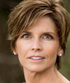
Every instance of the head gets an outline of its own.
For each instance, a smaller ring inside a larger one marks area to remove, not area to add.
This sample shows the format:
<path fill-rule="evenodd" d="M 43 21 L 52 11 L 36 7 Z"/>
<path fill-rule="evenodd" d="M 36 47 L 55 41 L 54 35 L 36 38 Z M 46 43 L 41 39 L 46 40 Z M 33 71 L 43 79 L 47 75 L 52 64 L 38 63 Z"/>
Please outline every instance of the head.
<path fill-rule="evenodd" d="M 7 39 L 11 40 L 11 48 L 14 49 L 15 49 L 15 44 L 17 40 L 20 35 L 21 34 L 25 31 L 26 31 L 36 23 L 40 18 L 45 17 L 43 16 L 50 17 L 52 19 L 56 26 L 57 33 L 59 38 L 59 42 L 61 47 L 61 50 L 62 48 L 65 54 L 65 52 L 67 39 L 70 31 L 69 20 L 68 14 L 64 7 L 63 6 L 63 1 L 61 0 L 25 0 L 23 1 L 15 7 L 11 13 L 10 13 L 8 22 L 9 38 Z M 61 60 L 60 56 L 57 56 L 56 64 L 58 69 L 60 69 L 61 64 Z"/>

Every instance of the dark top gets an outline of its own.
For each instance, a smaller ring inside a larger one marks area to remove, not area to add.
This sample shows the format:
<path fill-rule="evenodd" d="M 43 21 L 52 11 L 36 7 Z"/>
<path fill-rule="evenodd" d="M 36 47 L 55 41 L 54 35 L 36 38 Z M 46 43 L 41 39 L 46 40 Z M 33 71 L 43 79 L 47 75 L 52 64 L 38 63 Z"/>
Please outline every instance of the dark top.
<path fill-rule="evenodd" d="M 27 82 L 22 82 L 25 83 Z M 68 82 L 70 83 L 70 81 Z"/>

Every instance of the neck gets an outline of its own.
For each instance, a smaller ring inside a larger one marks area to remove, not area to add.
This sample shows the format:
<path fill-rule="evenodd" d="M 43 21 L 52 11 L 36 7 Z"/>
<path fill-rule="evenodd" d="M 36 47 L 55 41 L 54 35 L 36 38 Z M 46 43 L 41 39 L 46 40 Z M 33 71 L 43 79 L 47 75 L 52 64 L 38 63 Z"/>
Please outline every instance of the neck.
<path fill-rule="evenodd" d="M 24 74 L 26 82 L 27 83 L 55 83 L 57 76 L 57 70 L 54 66 L 53 68 L 48 69 L 41 72 L 31 72 L 25 68 L 24 69 Z"/>

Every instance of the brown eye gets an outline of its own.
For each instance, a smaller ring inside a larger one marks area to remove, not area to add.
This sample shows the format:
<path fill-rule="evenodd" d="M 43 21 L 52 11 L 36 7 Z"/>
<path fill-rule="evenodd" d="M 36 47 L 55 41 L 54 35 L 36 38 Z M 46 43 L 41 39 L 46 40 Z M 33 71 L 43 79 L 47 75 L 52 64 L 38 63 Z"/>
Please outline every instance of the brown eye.
<path fill-rule="evenodd" d="M 24 34 L 21 38 L 26 38 L 27 39 L 32 37 L 28 34 Z"/>
<path fill-rule="evenodd" d="M 54 38 L 50 35 L 45 35 L 41 38 L 46 39 L 52 39 Z"/>

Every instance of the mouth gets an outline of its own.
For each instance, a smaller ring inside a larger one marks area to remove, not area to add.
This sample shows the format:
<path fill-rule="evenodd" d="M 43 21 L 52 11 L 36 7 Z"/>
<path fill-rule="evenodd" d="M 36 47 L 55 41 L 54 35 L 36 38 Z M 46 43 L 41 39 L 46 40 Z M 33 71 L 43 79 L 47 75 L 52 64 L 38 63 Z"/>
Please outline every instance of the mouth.
<path fill-rule="evenodd" d="M 40 60 L 40 59 L 44 59 L 44 57 L 29 57 L 29 59 Z"/>
<path fill-rule="evenodd" d="M 32 56 L 28 58 L 30 59 L 28 60 L 35 61 L 43 61 L 41 60 L 45 59 L 45 57 L 37 56 Z"/>

